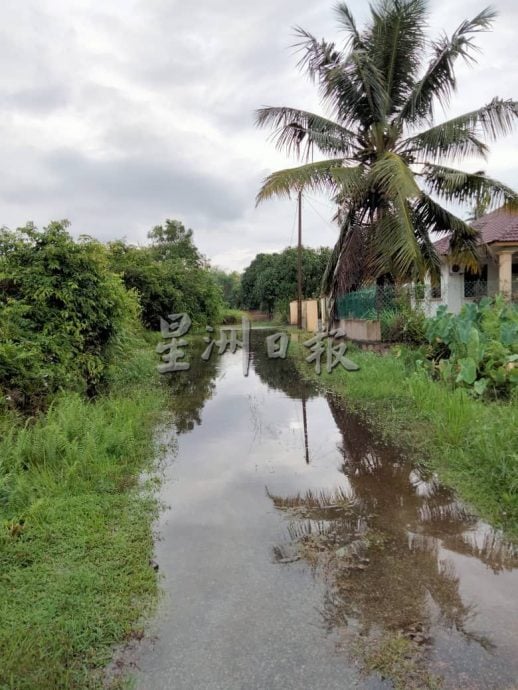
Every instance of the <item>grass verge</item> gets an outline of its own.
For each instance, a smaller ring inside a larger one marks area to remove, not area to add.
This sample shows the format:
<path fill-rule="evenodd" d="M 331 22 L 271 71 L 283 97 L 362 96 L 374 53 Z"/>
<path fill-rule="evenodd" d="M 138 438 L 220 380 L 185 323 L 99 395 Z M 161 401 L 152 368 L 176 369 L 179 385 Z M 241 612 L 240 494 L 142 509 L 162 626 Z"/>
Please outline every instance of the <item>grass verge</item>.
<path fill-rule="evenodd" d="M 382 679 L 389 678 L 392 682 L 394 690 L 440 690 L 443 686 L 440 678 L 434 676 L 426 670 L 422 649 L 410 640 L 398 633 L 386 633 L 381 639 L 374 642 L 361 639 L 354 645 L 356 655 L 363 661 L 362 670 L 366 673 L 378 673 Z"/>
<path fill-rule="evenodd" d="M 110 658 L 113 645 L 131 637 L 139 618 L 153 605 L 157 592 L 157 578 L 149 563 L 153 548 L 151 524 L 158 507 L 150 489 L 138 481 L 142 471 L 151 465 L 154 451 L 152 432 L 165 403 L 165 395 L 157 384 L 153 348 L 140 341 L 130 357 L 112 370 L 110 391 L 92 403 L 74 394 L 61 394 L 44 415 L 29 421 L 4 415 L 0 420 L 3 435 L 0 442 L 0 684 L 2 690 L 82 689 L 103 687 L 103 668 Z"/>
<path fill-rule="evenodd" d="M 438 473 L 442 481 L 450 485 L 485 518 L 495 525 L 503 528 L 509 536 L 518 537 L 518 398 L 508 402 L 488 402 L 476 400 L 460 389 L 452 390 L 441 383 L 430 380 L 426 373 L 415 369 L 419 353 L 408 348 L 395 348 L 386 356 L 350 348 L 347 355 L 361 367 L 358 372 L 348 372 L 339 366 L 329 374 L 324 370 L 319 378 L 315 373 L 313 365 L 308 365 L 303 358 L 309 353 L 298 343 L 293 343 L 290 352 L 302 374 L 319 381 L 324 388 L 344 398 L 350 407 L 366 414 L 370 422 L 391 442 L 398 444 L 418 461 L 423 461 Z"/>

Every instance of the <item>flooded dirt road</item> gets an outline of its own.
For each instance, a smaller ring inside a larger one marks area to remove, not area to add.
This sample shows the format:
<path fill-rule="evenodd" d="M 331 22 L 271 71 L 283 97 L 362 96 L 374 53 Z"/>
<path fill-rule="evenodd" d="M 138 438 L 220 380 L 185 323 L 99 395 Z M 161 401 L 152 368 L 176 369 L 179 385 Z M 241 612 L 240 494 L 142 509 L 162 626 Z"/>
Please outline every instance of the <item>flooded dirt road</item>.
<path fill-rule="evenodd" d="M 191 350 L 192 372 L 171 377 L 171 396 L 176 413 L 178 437 L 168 449 L 161 494 L 165 507 L 159 521 L 156 554 L 165 593 L 137 657 L 137 686 L 143 690 L 245 690 L 420 688 L 510 689 L 518 685 L 518 559 L 515 551 L 486 525 L 476 520 L 454 495 L 395 450 L 382 444 L 362 421 L 334 400 L 299 379 L 291 361 L 267 360 L 263 332 L 253 334 L 249 377 L 243 377 L 240 353 L 205 363 Z"/>

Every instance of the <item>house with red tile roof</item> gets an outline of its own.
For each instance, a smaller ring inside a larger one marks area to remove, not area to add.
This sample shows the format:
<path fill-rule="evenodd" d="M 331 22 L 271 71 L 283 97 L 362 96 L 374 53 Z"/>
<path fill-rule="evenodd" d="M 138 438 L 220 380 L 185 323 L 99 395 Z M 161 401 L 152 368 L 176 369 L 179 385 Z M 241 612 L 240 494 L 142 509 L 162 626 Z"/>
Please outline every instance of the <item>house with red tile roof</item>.
<path fill-rule="evenodd" d="M 466 302 L 478 301 L 485 296 L 493 296 L 498 293 L 504 294 L 505 299 L 518 301 L 518 214 L 502 209 L 498 209 L 472 222 L 471 225 L 479 231 L 479 239 L 480 273 L 475 274 L 452 262 L 449 252 L 450 246 L 449 237 L 444 237 L 434 244 L 441 258 L 441 282 L 433 285 L 429 281 L 424 302 L 425 310 L 429 315 L 434 315 L 440 305 L 446 305 L 451 313 L 458 313 Z"/>

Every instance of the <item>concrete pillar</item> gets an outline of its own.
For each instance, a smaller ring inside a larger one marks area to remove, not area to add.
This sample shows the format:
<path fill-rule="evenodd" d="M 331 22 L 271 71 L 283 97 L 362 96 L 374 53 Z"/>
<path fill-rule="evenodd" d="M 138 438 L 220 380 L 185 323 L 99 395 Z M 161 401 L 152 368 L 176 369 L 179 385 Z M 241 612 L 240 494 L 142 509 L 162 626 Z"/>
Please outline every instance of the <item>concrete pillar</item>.
<path fill-rule="evenodd" d="M 449 265 L 445 261 L 441 261 L 441 303 L 449 308 L 448 294 L 449 292 Z"/>
<path fill-rule="evenodd" d="M 459 314 L 464 303 L 464 275 L 461 273 L 453 273 L 449 271 L 448 279 L 447 300 L 448 311 L 454 314 Z"/>
<path fill-rule="evenodd" d="M 510 300 L 512 295 L 512 260 L 513 254 L 512 250 L 507 252 L 499 252 L 498 256 L 499 262 L 499 292 L 503 295 L 506 300 Z"/>
<path fill-rule="evenodd" d="M 494 259 L 491 256 L 488 260 L 488 270 L 487 274 L 488 290 L 488 296 L 493 297 L 499 290 L 499 273 L 498 262 Z"/>
<path fill-rule="evenodd" d="M 297 301 L 293 301 L 291 302 L 290 303 L 290 325 L 297 325 L 298 315 L 298 303 Z"/>
<path fill-rule="evenodd" d="M 317 300 L 311 300 L 306 302 L 306 330 L 313 332 L 318 331 L 319 324 L 318 313 L 318 304 Z"/>

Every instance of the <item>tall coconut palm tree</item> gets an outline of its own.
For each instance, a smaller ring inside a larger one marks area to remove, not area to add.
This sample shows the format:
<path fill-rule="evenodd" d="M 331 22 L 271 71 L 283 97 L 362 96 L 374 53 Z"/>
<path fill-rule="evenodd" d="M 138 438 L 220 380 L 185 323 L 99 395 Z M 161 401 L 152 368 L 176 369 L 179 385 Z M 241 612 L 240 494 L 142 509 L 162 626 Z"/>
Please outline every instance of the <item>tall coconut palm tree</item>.
<path fill-rule="evenodd" d="M 454 67 L 459 58 L 474 63 L 475 34 L 489 30 L 496 15 L 490 7 L 471 20 L 464 21 L 450 37 L 444 35 L 432 42 L 427 37 L 427 0 L 381 0 L 371 8 L 370 22 L 361 32 L 345 2 L 336 7 L 339 22 L 347 37 L 344 50 L 297 28 L 303 55 L 300 64 L 319 87 L 328 117 L 289 107 L 264 107 L 257 112 L 257 125 L 273 127 L 275 143 L 289 154 L 295 153 L 303 164 L 295 168 L 277 171 L 265 179 L 256 201 L 309 189 L 330 192 L 337 204 L 340 232 L 323 284 L 328 295 L 351 290 L 367 281 L 418 280 L 428 273 L 438 276 L 439 261 L 430 232 L 449 232 L 452 261 L 475 270 L 478 265 L 476 230 L 441 204 L 447 202 L 472 204 L 482 197 L 491 199 L 491 205 L 518 206 L 518 197 L 512 189 L 482 173 L 468 173 L 454 167 L 459 161 L 476 156 L 486 158 L 489 142 L 510 132 L 518 115 L 518 101 L 496 98 L 479 109 L 434 125 L 434 116 L 437 103 L 445 107 L 456 87 Z"/>

